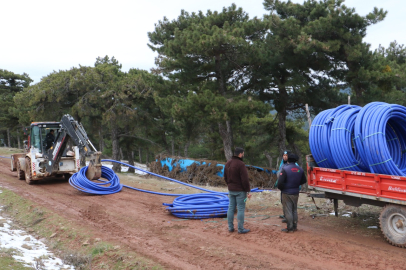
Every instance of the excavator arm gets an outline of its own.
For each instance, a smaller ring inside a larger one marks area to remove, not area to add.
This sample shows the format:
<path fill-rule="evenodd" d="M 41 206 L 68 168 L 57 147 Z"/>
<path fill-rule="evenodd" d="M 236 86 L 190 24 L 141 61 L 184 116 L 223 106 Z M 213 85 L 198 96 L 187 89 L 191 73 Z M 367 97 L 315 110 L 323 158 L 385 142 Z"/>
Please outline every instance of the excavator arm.
<path fill-rule="evenodd" d="M 44 153 L 48 161 L 46 165 L 46 170 L 51 173 L 58 170 L 58 165 L 62 155 L 70 141 L 79 148 L 80 154 L 90 158 L 89 165 L 86 172 L 86 177 L 91 180 L 97 179 L 101 177 L 101 152 L 98 152 L 94 146 L 89 139 L 82 125 L 77 122 L 73 117 L 67 114 L 63 116 L 60 122 L 60 130 L 57 135 L 54 142 L 53 146 Z"/>

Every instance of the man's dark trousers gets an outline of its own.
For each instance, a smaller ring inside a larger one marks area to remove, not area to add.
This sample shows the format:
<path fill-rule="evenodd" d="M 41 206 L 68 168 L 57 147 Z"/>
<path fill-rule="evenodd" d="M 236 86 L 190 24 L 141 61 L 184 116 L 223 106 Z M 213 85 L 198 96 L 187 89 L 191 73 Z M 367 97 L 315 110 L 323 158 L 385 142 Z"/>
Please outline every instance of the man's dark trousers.
<path fill-rule="evenodd" d="M 297 228 L 298 217 L 297 210 L 297 204 L 299 196 L 299 194 L 293 195 L 282 193 L 282 200 L 283 210 L 285 217 L 287 221 L 287 229 L 291 231 L 292 230 L 296 230 Z"/>

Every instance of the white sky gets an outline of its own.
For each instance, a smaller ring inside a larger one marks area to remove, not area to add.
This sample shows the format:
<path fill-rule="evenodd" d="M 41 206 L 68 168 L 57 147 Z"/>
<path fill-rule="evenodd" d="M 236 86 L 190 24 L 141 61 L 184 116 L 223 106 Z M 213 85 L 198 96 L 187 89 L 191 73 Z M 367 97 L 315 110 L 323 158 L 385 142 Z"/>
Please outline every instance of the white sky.
<path fill-rule="evenodd" d="M 114 56 L 123 66 L 123 71 L 127 71 L 131 68 L 149 69 L 154 67 L 154 59 L 156 55 L 147 47 L 148 39 L 147 32 L 154 31 L 154 24 L 165 16 L 170 20 L 175 19 L 179 16 L 181 9 L 191 12 L 214 10 L 221 11 L 223 7 L 227 7 L 234 3 L 248 13 L 251 18 L 255 16 L 260 17 L 267 12 L 263 7 L 263 0 L 207 0 L 203 1 L 189 0 L 154 0 L 146 1 L 124 0 L 109 1 L 103 0 L 77 0 L 65 1 L 43 0 L 15 0 L 1 2 L 0 9 L 0 23 L 1 27 L 0 50 L 0 69 L 5 69 L 18 74 L 28 73 L 35 83 L 55 70 L 67 70 L 75 66 L 93 66 L 96 58 L 100 56 Z M 348 0 L 344 3 L 350 7 L 354 7 L 359 14 L 364 15 L 373 10 L 373 7 L 383 8 L 389 12 L 384 21 L 369 28 L 365 41 L 372 44 L 373 50 L 381 44 L 387 47 L 391 41 L 397 40 L 401 44 L 406 44 L 406 22 L 404 13 L 406 5 L 404 0 Z M 293 0 L 293 2 L 302 3 L 304 0 Z"/>

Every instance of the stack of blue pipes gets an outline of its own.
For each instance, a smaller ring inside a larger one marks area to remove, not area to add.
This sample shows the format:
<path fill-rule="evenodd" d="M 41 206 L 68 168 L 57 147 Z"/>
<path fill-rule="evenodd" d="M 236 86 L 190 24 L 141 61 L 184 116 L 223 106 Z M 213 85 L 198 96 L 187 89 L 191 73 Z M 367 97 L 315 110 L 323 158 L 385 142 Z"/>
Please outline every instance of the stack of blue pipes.
<path fill-rule="evenodd" d="M 381 102 L 373 102 L 362 107 L 351 105 L 341 105 L 336 108 L 323 111 L 316 116 L 310 128 L 309 141 L 311 152 L 316 162 L 319 167 L 353 171 L 366 172 L 402 176 L 406 176 L 406 160 L 405 156 L 406 150 L 406 107 L 400 105 Z"/>

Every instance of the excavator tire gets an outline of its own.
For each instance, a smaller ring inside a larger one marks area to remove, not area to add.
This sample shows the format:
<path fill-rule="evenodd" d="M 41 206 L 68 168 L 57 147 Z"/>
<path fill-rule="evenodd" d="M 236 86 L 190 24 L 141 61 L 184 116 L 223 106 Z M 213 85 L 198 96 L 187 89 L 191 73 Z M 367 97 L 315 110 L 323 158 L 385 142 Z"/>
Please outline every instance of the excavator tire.
<path fill-rule="evenodd" d="M 27 157 L 26 157 L 26 166 L 25 175 L 25 179 L 27 183 L 27 184 L 31 185 L 35 182 L 32 179 L 31 161 L 31 159 Z"/>
<path fill-rule="evenodd" d="M 24 180 L 25 178 L 25 173 L 22 169 L 21 171 L 21 165 L 19 161 L 17 161 L 17 178 L 20 180 Z"/>
<path fill-rule="evenodd" d="M 386 205 L 382 211 L 379 218 L 380 222 L 380 226 L 381 230 L 384 235 L 385 239 L 391 244 L 397 247 L 406 248 L 406 207 L 398 205 Z"/>
<path fill-rule="evenodd" d="M 14 157 L 12 154 L 11 159 L 11 169 L 10 167 L 11 171 L 16 171 L 17 170 L 14 166 Z"/>

